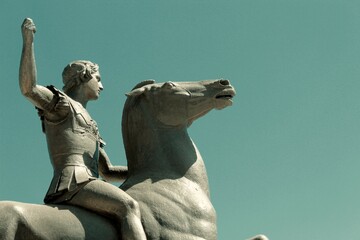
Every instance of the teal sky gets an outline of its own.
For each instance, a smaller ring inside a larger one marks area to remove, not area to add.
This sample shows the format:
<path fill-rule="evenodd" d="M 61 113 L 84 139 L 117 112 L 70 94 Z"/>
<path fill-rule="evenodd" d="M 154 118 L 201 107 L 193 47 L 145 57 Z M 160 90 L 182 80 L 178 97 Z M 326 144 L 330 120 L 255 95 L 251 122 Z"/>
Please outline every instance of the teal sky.
<path fill-rule="evenodd" d="M 36 203 L 41 203 L 50 182 L 52 174 L 45 141 L 36 112 L 33 107 L 20 93 L 18 85 L 18 70 L 22 43 L 20 25 L 25 17 L 32 17 L 37 27 L 35 46 L 39 84 L 61 86 L 61 71 L 68 62 L 78 59 L 89 59 L 99 64 L 105 89 L 99 101 L 89 103 L 88 109 L 99 125 L 103 137 L 107 143 L 106 149 L 114 164 L 126 164 L 120 129 L 121 114 L 126 92 L 143 79 L 155 79 L 159 82 L 229 78 L 238 93 L 231 108 L 212 112 L 192 125 L 189 132 L 204 158 L 209 175 L 212 200 L 218 214 L 219 240 L 242 239 L 264 232 L 271 240 L 320 240 L 359 239 L 360 211 L 359 171 L 360 167 L 360 1 L 348 0 L 144 0 L 129 1 L 121 0 L 92 1 L 2 0 L 0 4 L 1 33 L 0 44 L 0 67 L 3 83 L 0 96 L 0 146 L 2 154 L 0 161 L 0 199 Z"/>

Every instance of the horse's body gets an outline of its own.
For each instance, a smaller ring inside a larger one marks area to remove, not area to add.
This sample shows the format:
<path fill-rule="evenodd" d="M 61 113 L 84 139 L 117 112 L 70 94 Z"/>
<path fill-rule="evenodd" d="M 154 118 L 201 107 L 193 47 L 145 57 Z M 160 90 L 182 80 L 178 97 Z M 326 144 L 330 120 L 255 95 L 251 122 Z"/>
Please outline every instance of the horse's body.
<path fill-rule="evenodd" d="M 231 105 L 231 98 L 235 94 L 234 90 L 227 80 L 191 82 L 157 84 L 151 83 L 135 89 L 130 93 L 124 109 L 123 120 L 123 137 L 128 161 L 129 177 L 121 187 L 140 203 L 142 218 L 145 219 L 144 228 L 149 239 L 216 239 L 217 235 L 216 226 L 216 214 L 209 198 L 209 192 L 208 181 L 205 167 L 202 157 L 187 132 L 188 126 L 199 117 L 205 114 L 214 108 L 222 108 Z"/>
<path fill-rule="evenodd" d="M 214 108 L 221 109 L 230 105 L 235 92 L 228 80 L 211 80 L 196 82 L 185 82 L 157 84 L 152 81 L 146 81 L 137 85 L 128 95 L 123 114 L 123 135 L 129 170 L 129 177 L 121 187 L 140 204 L 142 222 L 148 239 L 170 239 L 213 240 L 217 238 L 215 211 L 210 201 L 207 175 L 203 161 L 199 152 L 187 133 L 187 129 L 193 121 L 202 116 Z M 117 239 L 116 230 L 109 220 L 79 208 L 65 205 L 40 205 L 15 202 L 0 202 L 0 239 L 8 240 L 15 239 Z"/>

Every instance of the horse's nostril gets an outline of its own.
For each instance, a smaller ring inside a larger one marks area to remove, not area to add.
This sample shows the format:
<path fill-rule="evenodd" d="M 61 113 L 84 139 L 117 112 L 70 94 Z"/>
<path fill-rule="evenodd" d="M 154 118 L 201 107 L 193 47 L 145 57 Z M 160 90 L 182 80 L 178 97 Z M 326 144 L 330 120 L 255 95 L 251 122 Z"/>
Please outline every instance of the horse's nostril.
<path fill-rule="evenodd" d="M 230 85 L 230 84 L 229 80 L 220 80 L 220 84 L 225 86 Z"/>

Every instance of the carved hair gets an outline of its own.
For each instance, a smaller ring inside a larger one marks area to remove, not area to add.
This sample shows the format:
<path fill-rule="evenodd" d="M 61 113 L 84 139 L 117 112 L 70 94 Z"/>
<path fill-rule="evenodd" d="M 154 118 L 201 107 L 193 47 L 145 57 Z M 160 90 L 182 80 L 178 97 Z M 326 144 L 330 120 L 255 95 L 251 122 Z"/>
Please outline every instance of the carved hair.
<path fill-rule="evenodd" d="M 78 60 L 70 63 L 65 67 L 62 73 L 62 77 L 64 85 L 63 90 L 66 93 L 70 91 L 75 87 L 81 84 L 81 83 L 89 81 L 92 77 L 91 75 L 99 71 L 99 66 L 95 63 L 89 62 L 91 61 L 82 60 Z"/>

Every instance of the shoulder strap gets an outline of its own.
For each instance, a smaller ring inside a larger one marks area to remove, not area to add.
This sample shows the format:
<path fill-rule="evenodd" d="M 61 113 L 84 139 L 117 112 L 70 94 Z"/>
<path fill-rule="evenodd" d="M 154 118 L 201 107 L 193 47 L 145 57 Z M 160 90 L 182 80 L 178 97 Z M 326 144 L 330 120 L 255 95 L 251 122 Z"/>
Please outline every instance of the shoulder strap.
<path fill-rule="evenodd" d="M 55 106 L 58 102 L 60 97 L 59 95 L 59 91 L 52 85 L 48 85 L 50 86 L 45 86 L 55 95 L 49 104 L 50 109 L 51 108 Z M 41 124 L 42 132 L 45 133 L 44 114 L 44 110 L 41 109 L 37 107 L 34 108 L 37 110 L 37 111 L 41 121 Z"/>

